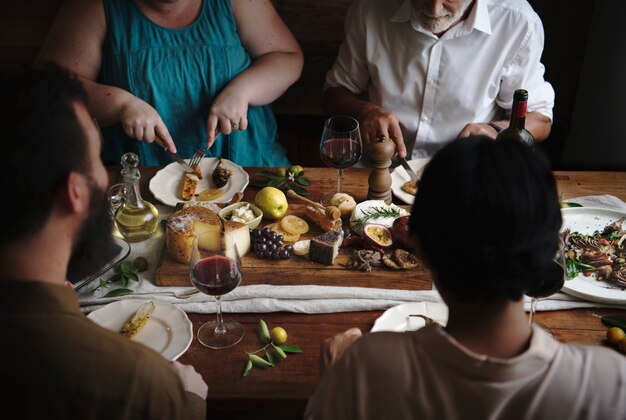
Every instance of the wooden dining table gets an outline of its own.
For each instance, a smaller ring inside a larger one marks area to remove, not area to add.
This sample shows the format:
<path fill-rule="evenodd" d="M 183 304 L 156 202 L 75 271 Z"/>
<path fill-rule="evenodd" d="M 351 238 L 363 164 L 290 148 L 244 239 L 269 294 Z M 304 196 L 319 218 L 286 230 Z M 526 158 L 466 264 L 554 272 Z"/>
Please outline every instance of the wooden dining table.
<path fill-rule="evenodd" d="M 370 311 L 312 314 L 280 312 L 274 313 L 242 313 L 226 314 L 227 318 L 236 320 L 244 326 L 245 337 L 238 345 L 227 349 L 214 350 L 204 347 L 195 338 L 188 350 L 179 360 L 183 363 L 193 365 L 208 383 L 209 389 L 207 408 L 210 415 L 226 418 L 301 418 L 308 397 L 314 392 L 319 379 L 319 348 L 324 340 L 352 327 L 360 328 L 364 332 L 369 331 L 382 311 Z M 600 320 L 601 316 L 612 314 L 626 315 L 626 309 L 585 309 L 549 311 L 536 313 L 536 320 L 550 328 L 557 339 L 563 342 L 605 345 L 606 327 Z M 554 173 L 563 200 L 579 196 L 610 194 L 626 202 L 626 172 L 603 172 L 559 171 Z M 245 351 L 254 351 L 262 346 L 257 335 L 258 319 L 264 319 L 270 327 L 281 326 L 287 331 L 290 343 L 300 347 L 304 353 L 291 355 L 274 368 L 256 369 L 247 377 L 241 377 L 247 358 Z M 336 188 L 336 170 L 329 168 L 305 168 L 305 176 L 313 183 L 308 187 L 309 195 L 313 199 Z M 369 169 L 352 168 L 344 171 L 344 191 L 354 196 L 357 202 L 365 200 L 367 195 Z M 156 167 L 141 167 L 140 189 L 144 199 L 158 204 L 148 187 L 149 181 L 160 168 Z M 215 314 L 188 313 L 193 325 L 194 335 L 202 324 L 214 318 Z M 276 284 L 300 284 L 297 270 L 291 276 L 282 274 Z M 244 192 L 243 201 L 253 202 L 259 188 L 249 187 Z M 109 167 L 110 184 L 120 182 L 119 167 Z M 260 180 L 256 173 L 269 168 L 252 168 L 245 168 L 251 180 Z M 390 275 L 383 288 L 406 289 L 406 284 L 396 288 L 394 276 Z M 244 272 L 243 285 L 254 273 Z M 421 282 L 424 274 L 412 275 Z M 412 278 L 409 271 L 402 282 Z M 265 282 L 271 285 L 272 279 L 266 277 Z M 368 273 L 362 272 L 364 278 Z"/>

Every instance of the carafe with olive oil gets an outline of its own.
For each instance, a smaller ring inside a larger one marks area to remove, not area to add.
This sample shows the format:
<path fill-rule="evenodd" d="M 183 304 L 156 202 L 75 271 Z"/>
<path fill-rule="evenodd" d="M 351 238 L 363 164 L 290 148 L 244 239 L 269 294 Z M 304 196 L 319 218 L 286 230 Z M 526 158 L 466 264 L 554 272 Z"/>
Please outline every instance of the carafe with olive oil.
<path fill-rule="evenodd" d="M 109 194 L 113 211 L 113 216 L 116 227 L 124 238 L 129 242 L 138 242 L 148 239 L 153 236 L 158 227 L 158 211 L 154 205 L 142 199 L 139 187 L 140 172 L 137 168 L 139 161 L 137 155 L 133 153 L 126 153 L 121 157 L 123 183 L 113 186 L 111 190 L 117 188 L 118 193 Z"/>

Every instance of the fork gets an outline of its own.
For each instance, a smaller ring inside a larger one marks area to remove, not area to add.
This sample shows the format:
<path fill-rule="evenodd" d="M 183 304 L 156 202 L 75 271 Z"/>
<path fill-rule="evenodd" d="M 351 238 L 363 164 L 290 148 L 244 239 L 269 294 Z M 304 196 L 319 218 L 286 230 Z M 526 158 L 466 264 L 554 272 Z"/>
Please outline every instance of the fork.
<path fill-rule="evenodd" d="M 206 149 L 198 149 L 194 154 L 190 160 L 189 164 L 191 167 L 195 169 L 205 155 L 206 153 Z"/>
<path fill-rule="evenodd" d="M 191 297 L 201 292 L 197 289 L 190 289 L 179 293 L 171 291 L 163 291 L 147 292 L 133 293 L 134 296 L 143 295 L 160 295 L 169 296 L 173 297 L 177 299 L 186 299 Z"/>

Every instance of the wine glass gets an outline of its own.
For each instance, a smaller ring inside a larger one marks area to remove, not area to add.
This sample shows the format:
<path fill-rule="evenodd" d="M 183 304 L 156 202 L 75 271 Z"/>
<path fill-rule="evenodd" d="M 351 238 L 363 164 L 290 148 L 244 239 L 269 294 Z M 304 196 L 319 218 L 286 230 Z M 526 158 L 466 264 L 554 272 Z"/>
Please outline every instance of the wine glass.
<path fill-rule="evenodd" d="M 233 236 L 219 230 L 203 232 L 193 240 L 190 264 L 190 275 L 191 283 L 201 292 L 215 297 L 217 305 L 216 320 L 207 322 L 200 327 L 197 333 L 198 340 L 205 346 L 214 349 L 220 349 L 230 347 L 238 343 L 243 337 L 243 328 L 238 322 L 231 320 L 224 321 L 221 309 L 221 296 L 235 289 L 241 281 L 242 277 L 241 260 Z"/>
<path fill-rule="evenodd" d="M 529 313 L 529 325 L 533 326 L 534 316 L 539 298 L 543 298 L 548 297 L 559 291 L 563 286 L 566 279 L 566 275 L 565 245 L 563 239 L 559 236 L 558 243 L 558 249 L 554 258 L 544 272 L 542 282 L 538 289 L 527 291 L 526 295 L 531 297 L 531 301 Z M 541 327 L 551 335 L 553 335 L 548 327 L 540 323 L 535 322 L 535 324 Z"/>
<path fill-rule="evenodd" d="M 343 170 L 357 163 L 361 157 L 362 153 L 362 144 L 358 121 L 352 117 L 344 116 L 335 116 L 326 120 L 320 142 L 320 155 L 323 162 L 327 165 L 336 168 L 338 172 L 338 177 L 337 192 L 341 193 L 343 189 Z"/>

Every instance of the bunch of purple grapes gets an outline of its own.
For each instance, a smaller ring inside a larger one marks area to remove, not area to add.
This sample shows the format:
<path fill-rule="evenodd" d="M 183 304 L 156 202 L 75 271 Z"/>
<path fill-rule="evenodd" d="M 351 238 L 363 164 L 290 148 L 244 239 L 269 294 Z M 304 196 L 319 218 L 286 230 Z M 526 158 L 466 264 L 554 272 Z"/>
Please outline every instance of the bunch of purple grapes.
<path fill-rule="evenodd" d="M 262 229 L 255 228 L 251 232 L 253 250 L 257 258 L 278 259 L 290 259 L 293 249 L 294 248 L 290 245 L 283 246 L 283 236 L 278 234 L 270 229 L 266 227 Z"/>

